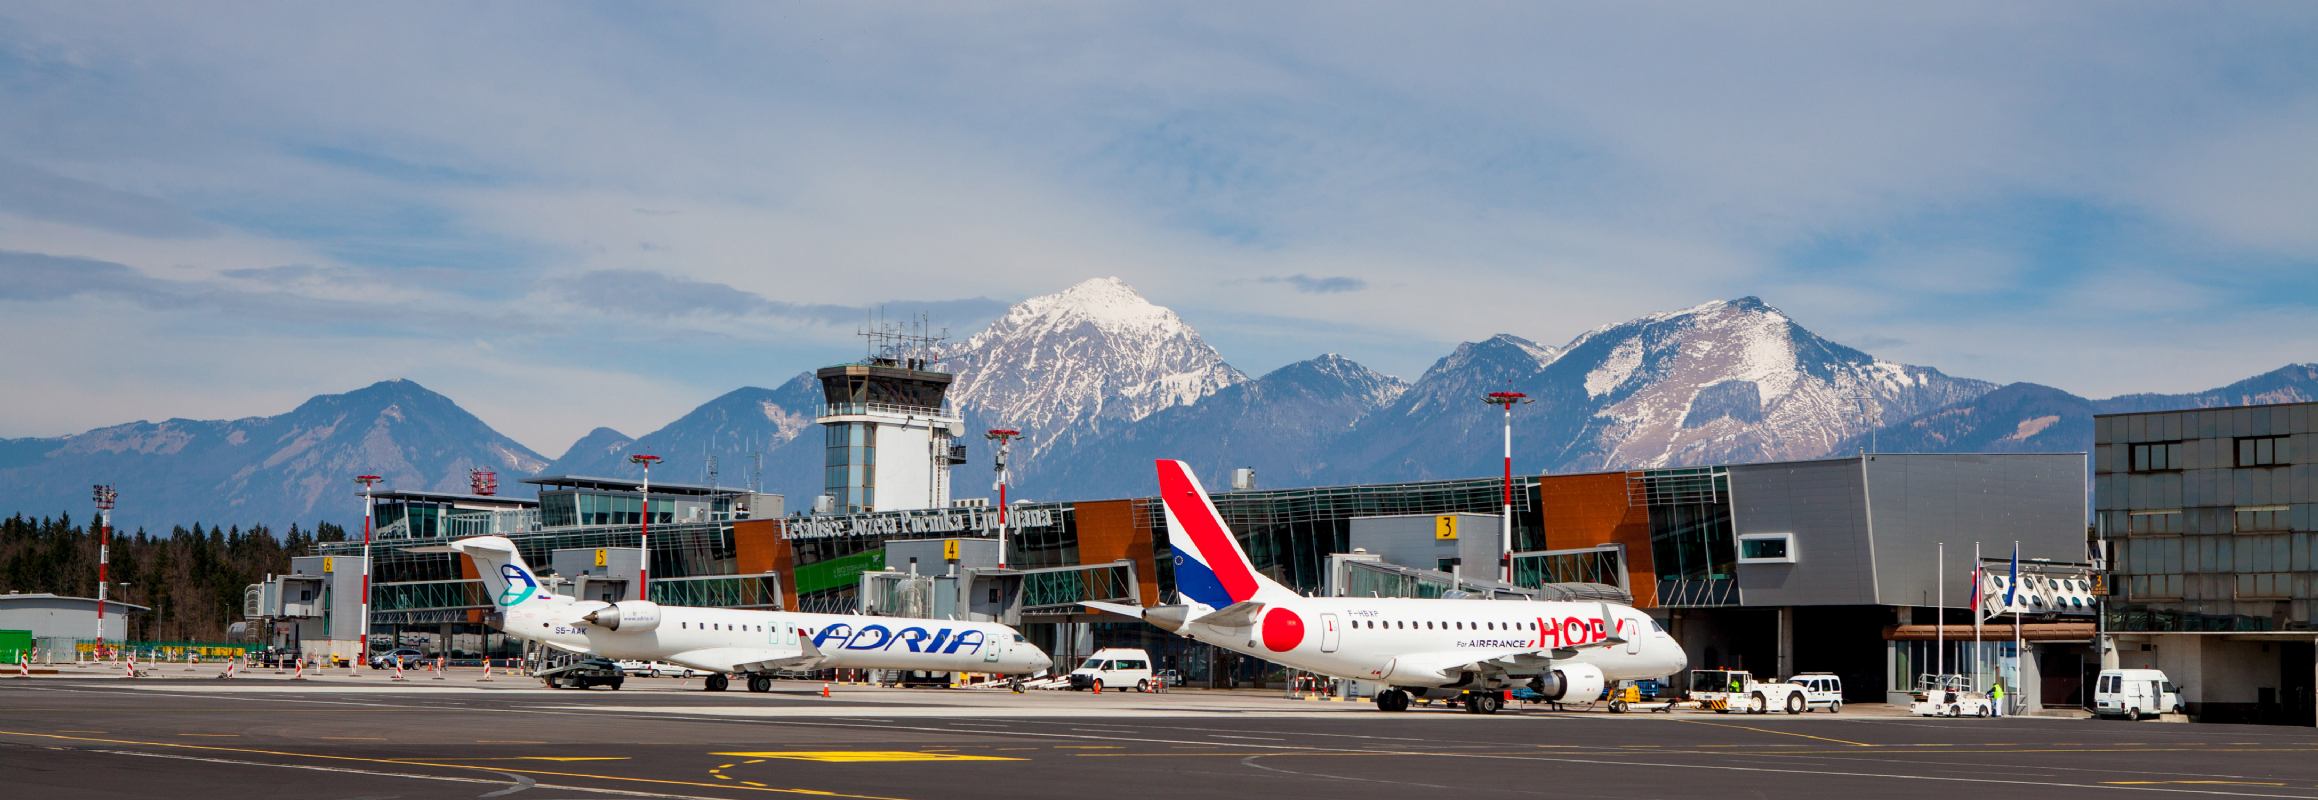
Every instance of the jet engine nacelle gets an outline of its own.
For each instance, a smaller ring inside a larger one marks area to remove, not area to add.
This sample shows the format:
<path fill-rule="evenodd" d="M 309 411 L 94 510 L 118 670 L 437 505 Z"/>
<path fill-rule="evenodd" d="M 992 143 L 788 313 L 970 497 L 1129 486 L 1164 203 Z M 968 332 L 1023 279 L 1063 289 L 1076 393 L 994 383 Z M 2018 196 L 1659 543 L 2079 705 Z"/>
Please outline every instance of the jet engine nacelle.
<path fill-rule="evenodd" d="M 1589 702 L 1601 696 L 1606 683 L 1604 674 L 1598 667 L 1588 664 L 1570 664 L 1553 669 L 1541 678 L 1540 694 L 1549 702 Z"/>
<path fill-rule="evenodd" d="M 581 619 L 608 630 L 622 632 L 648 632 L 656 629 L 662 621 L 662 610 L 658 604 L 648 601 L 623 601 L 587 614 Z"/>

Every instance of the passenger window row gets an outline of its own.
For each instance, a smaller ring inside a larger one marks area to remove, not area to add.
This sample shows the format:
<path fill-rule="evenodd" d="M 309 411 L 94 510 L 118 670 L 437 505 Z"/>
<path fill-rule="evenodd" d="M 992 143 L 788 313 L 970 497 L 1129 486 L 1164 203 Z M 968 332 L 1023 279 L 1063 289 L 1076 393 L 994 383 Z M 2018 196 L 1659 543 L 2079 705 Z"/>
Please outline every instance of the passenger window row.
<path fill-rule="evenodd" d="M 1357 629 L 1414 630 L 1528 631 L 1535 631 L 1540 626 L 1535 622 L 1448 622 L 1392 620 L 1354 620 L 1352 626 Z"/>

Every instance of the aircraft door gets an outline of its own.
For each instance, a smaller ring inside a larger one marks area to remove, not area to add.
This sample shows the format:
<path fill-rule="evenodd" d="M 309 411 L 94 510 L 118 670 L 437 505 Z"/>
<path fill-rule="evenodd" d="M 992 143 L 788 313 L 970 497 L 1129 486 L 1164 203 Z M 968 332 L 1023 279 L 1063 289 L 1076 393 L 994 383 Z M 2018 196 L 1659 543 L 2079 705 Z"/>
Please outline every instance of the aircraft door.
<path fill-rule="evenodd" d="M 1335 613 L 1321 615 L 1322 632 L 1321 651 L 1331 653 L 1337 651 L 1340 638 L 1338 617 Z"/>
<path fill-rule="evenodd" d="M 1010 637 L 1009 635 L 992 635 L 984 656 L 983 661 L 989 663 L 995 663 L 1000 659 Z"/>
<path fill-rule="evenodd" d="M 1628 619 L 1620 619 L 1619 624 L 1624 628 L 1625 644 L 1625 652 L 1630 655 L 1640 654 L 1642 638 L 1650 631 L 1649 625 L 1642 620 Z"/>

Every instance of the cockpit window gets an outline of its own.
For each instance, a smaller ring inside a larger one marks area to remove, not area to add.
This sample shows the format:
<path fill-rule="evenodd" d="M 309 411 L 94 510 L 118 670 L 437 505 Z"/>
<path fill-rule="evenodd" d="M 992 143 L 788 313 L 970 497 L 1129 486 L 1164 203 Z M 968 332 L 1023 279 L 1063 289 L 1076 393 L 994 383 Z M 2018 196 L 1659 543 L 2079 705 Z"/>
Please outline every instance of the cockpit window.
<path fill-rule="evenodd" d="M 1015 634 L 1013 637 L 1013 641 L 1018 643 L 1027 641 L 1023 635 L 1019 634 Z"/>

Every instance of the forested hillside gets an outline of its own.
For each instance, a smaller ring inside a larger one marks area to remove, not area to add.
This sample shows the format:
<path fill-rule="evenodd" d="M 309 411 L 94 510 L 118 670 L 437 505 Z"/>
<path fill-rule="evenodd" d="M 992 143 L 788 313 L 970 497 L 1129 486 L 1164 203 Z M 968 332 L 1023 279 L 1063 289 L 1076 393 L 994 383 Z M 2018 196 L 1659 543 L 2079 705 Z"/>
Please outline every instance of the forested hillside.
<path fill-rule="evenodd" d="M 325 522 L 310 533 L 293 524 L 285 538 L 266 528 L 205 528 L 198 523 L 161 535 L 115 529 L 111 539 L 110 578 L 115 584 L 109 597 L 153 609 L 152 613 L 132 616 L 131 640 L 221 641 L 231 623 L 240 620 L 244 587 L 287 569 L 290 556 L 307 553 L 314 542 L 344 540 L 344 530 Z M 94 596 L 97 577 L 97 531 L 68 517 L 34 519 L 19 515 L 0 520 L 0 592 L 45 592 L 73 596 Z"/>

